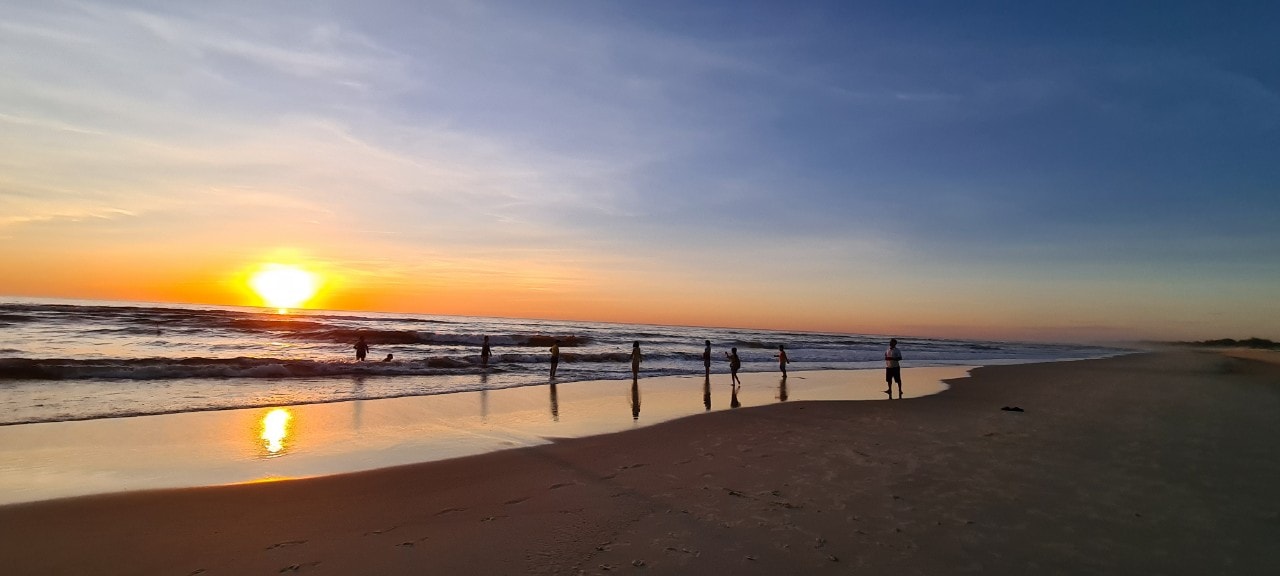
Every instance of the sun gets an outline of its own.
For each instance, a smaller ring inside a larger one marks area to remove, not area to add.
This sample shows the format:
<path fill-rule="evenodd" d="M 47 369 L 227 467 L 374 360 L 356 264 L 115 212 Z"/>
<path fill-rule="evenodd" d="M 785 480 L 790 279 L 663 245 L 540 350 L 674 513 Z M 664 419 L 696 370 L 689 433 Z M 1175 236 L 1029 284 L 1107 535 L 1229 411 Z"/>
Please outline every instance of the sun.
<path fill-rule="evenodd" d="M 318 284 L 316 275 L 295 266 L 276 264 L 264 264 L 249 280 L 249 285 L 262 299 L 267 305 L 279 309 L 282 314 L 292 308 L 298 308 L 316 293 Z"/>

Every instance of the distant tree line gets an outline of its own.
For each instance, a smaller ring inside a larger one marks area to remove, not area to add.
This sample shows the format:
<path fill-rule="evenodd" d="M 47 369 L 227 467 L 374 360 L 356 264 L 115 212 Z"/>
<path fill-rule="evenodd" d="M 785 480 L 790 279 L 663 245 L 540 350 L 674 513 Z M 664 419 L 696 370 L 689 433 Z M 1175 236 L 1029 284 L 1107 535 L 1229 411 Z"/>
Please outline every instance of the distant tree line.
<path fill-rule="evenodd" d="M 1257 338 L 1250 338 L 1245 340 L 1227 339 L 1221 339 L 1200 341 L 1182 342 L 1178 342 L 1175 344 L 1190 346 L 1219 347 L 1249 348 L 1256 349 L 1276 350 L 1280 349 L 1280 344 L 1267 339 Z"/>

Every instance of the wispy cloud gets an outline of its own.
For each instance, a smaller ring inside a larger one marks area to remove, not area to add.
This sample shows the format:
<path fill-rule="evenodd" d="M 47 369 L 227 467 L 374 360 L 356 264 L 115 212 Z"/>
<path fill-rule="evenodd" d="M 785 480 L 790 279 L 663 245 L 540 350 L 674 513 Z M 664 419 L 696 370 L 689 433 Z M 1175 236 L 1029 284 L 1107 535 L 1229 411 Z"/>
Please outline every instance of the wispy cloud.
<path fill-rule="evenodd" d="M 798 8 L 766 4 L 749 11 L 733 5 L 475 2 L 273 3 L 211 2 L 195 4 L 84 0 L 0 4 L 0 218 L 8 250 L 105 237 L 162 238 L 176 246 L 230 245 L 243 252 L 289 242 L 310 246 L 315 257 L 388 282 L 452 273 L 483 281 L 563 289 L 623 282 L 678 293 L 683 286 L 736 287 L 757 296 L 873 289 L 882 298 L 900 284 L 924 284 L 938 269 L 965 280 L 971 269 L 1010 282 L 1066 269 L 1095 275 L 1160 260 L 1167 279 L 1215 273 L 1204 263 L 1216 260 L 1258 264 L 1256 244 L 1276 246 L 1266 226 L 1277 217 L 1274 127 L 1280 126 L 1280 98 L 1267 67 L 1234 64 L 1244 52 L 1229 38 L 1211 37 L 1213 51 L 1161 29 L 1128 38 L 1099 38 L 1027 9 L 977 21 L 950 10 L 899 19 L 893 10 L 822 4 Z M 1031 19 L 1045 34 L 1023 35 L 1019 18 Z"/>

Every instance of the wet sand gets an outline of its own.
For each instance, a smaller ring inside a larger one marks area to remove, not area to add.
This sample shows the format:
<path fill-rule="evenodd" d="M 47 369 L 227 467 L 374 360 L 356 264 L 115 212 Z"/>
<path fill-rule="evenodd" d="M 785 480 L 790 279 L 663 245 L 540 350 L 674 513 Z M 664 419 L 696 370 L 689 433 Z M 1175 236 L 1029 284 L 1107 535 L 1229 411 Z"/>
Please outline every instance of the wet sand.
<path fill-rule="evenodd" d="M 1267 574 L 1280 563 L 1280 366 L 1216 353 L 1188 351 L 1142 354 L 1102 360 L 981 368 L 940 395 L 889 402 L 789 402 L 710 413 L 634 430 L 437 462 L 303 480 L 96 496 L 0 507 L 0 564 L 11 574 L 436 574 L 721 573 L 725 574 L 866 573 Z"/>
<path fill-rule="evenodd" d="M 65 497 L 149 489 L 207 486 L 331 475 L 433 461 L 548 443 L 555 438 L 575 438 L 624 431 L 710 411 L 802 400 L 885 400 L 882 372 L 871 370 L 793 372 L 785 383 L 777 373 L 747 373 L 735 397 L 727 373 L 704 377 L 662 376 L 630 381 L 589 381 L 423 396 L 7 426 L 0 426 L 0 505 Z M 908 368 L 908 398 L 946 390 L 943 379 L 967 375 L 968 367 Z"/>

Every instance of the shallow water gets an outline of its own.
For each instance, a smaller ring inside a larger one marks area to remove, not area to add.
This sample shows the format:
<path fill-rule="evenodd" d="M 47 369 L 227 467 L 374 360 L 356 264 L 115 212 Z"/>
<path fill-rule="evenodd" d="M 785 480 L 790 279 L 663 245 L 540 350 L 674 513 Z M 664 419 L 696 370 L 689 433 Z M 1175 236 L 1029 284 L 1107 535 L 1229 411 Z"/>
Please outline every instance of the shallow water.
<path fill-rule="evenodd" d="M 551 341 L 560 340 L 562 353 L 557 382 L 630 379 L 629 353 L 633 342 L 641 343 L 644 376 L 702 374 L 702 342 L 712 341 L 714 373 L 727 373 L 726 351 L 736 346 L 746 372 L 775 372 L 777 345 L 785 345 L 794 370 L 838 370 L 880 367 L 887 338 L 883 336 L 396 314 L 302 311 L 286 315 L 255 308 L 34 299 L 0 299 L 0 425 L 427 395 L 546 385 Z M 906 367 L 972 365 L 1090 358 L 1118 354 L 1121 350 L 1085 346 L 900 338 Z M 372 345 L 371 359 L 394 355 L 391 362 L 355 362 L 352 345 L 360 334 Z M 480 343 L 490 335 L 494 358 L 486 370 L 480 363 Z"/>

